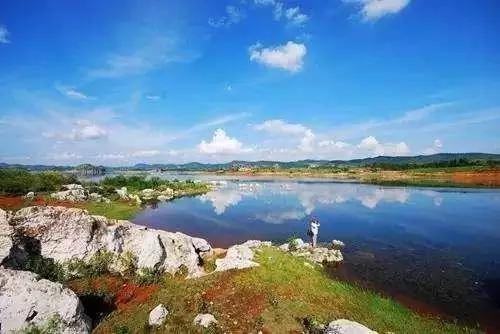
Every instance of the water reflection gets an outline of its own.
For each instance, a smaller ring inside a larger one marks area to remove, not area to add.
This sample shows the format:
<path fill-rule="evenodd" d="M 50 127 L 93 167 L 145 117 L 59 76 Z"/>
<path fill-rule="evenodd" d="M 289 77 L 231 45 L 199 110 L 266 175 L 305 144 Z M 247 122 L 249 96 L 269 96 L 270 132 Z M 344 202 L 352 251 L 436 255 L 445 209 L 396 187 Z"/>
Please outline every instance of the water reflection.
<path fill-rule="evenodd" d="M 276 211 L 268 210 L 265 214 L 259 213 L 255 217 L 267 223 L 279 224 L 287 220 L 297 220 L 312 214 L 318 205 L 337 205 L 354 201 L 369 209 L 375 209 L 381 202 L 406 204 L 410 198 L 412 191 L 406 188 L 385 188 L 370 186 L 362 186 L 358 184 L 338 183 L 264 182 L 260 183 L 250 182 L 242 182 L 238 183 L 226 183 L 212 191 L 198 198 L 203 203 L 210 202 L 216 215 L 223 215 L 230 207 L 237 206 L 243 199 L 260 198 L 264 200 L 268 199 L 270 209 L 274 206 L 273 202 L 282 199 L 293 205 L 297 201 L 300 208 Z M 443 200 L 436 191 L 421 190 L 412 192 L 418 192 L 433 199 L 435 205 L 440 206 Z M 273 197 L 271 202 L 270 197 Z"/>

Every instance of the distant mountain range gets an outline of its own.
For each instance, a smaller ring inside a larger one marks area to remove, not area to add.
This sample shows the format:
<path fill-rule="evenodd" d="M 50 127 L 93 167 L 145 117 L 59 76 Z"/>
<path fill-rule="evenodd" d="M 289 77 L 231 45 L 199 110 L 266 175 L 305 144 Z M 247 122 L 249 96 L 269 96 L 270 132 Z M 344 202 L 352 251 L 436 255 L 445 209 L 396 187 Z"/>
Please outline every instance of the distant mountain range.
<path fill-rule="evenodd" d="M 385 156 L 348 160 L 315 160 L 311 159 L 287 162 L 277 161 L 239 161 L 237 160 L 226 163 L 216 163 L 218 164 L 193 162 L 181 164 L 147 164 L 143 163 L 132 166 L 112 167 L 93 166 L 89 164 L 74 166 L 34 165 L 25 165 L 0 163 L 0 168 L 22 168 L 35 171 L 52 170 L 70 171 L 87 170 L 96 171 L 100 174 L 106 171 L 119 170 L 153 170 L 157 169 L 166 170 L 191 171 L 208 171 L 225 169 L 264 167 L 297 168 L 315 166 L 359 166 L 377 164 L 392 164 L 396 165 L 411 164 L 424 164 L 465 159 L 469 161 L 491 161 L 500 162 L 500 154 L 478 153 L 438 153 L 440 154 L 412 156 L 397 156 L 393 157 Z"/>

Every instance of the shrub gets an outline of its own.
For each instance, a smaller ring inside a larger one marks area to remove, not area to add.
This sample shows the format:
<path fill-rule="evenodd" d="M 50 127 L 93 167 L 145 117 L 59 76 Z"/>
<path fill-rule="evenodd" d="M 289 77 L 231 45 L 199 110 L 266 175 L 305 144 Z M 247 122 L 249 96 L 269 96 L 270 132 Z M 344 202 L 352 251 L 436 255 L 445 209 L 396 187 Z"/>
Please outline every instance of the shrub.
<path fill-rule="evenodd" d="M 65 272 L 63 266 L 50 258 L 45 258 L 40 255 L 29 255 L 23 265 L 21 269 L 33 272 L 39 275 L 43 278 L 53 281 L 62 282 L 65 278 Z"/>
<path fill-rule="evenodd" d="M 61 172 L 49 171 L 33 173 L 26 170 L 20 169 L 0 169 L 0 193 L 11 195 L 22 195 L 31 191 L 38 192 L 58 191 L 63 184 L 77 183 L 78 181 L 74 175 L 59 173 Z"/>
<path fill-rule="evenodd" d="M 154 269 L 150 268 L 141 268 L 138 272 L 135 279 L 136 283 L 140 285 L 147 285 L 156 284 L 160 282 L 161 281 L 161 277 L 158 272 Z"/>

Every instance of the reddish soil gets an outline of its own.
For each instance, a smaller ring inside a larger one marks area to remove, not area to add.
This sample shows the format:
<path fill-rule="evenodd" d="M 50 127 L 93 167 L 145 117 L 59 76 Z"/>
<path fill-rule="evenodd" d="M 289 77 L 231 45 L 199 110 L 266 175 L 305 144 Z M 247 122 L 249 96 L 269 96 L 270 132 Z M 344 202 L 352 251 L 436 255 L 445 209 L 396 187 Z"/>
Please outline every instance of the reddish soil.
<path fill-rule="evenodd" d="M 452 176 L 453 181 L 462 184 L 469 184 L 487 186 L 500 186 L 500 170 L 486 170 L 488 171 L 468 172 L 454 172 Z"/>
<path fill-rule="evenodd" d="M 42 197 L 37 197 L 32 200 L 26 200 L 21 196 L 0 196 L 0 208 L 6 210 L 17 210 L 29 206 L 45 206 L 49 205 L 53 206 L 76 207 L 84 207 L 80 204 L 68 201 L 62 201 L 56 200 L 46 199 Z"/>
<path fill-rule="evenodd" d="M 263 293 L 259 293 L 246 288 L 242 288 L 236 289 L 232 281 L 231 276 L 220 280 L 213 286 L 201 294 L 203 298 L 207 303 L 213 303 L 214 307 L 218 308 L 221 314 L 227 315 L 227 319 L 222 319 L 227 325 L 230 333 L 247 333 L 254 329 L 256 321 L 261 314 L 265 309 L 267 302 L 266 297 Z"/>
<path fill-rule="evenodd" d="M 158 290 L 158 285 L 140 286 L 136 285 L 132 283 L 125 283 L 122 287 L 120 291 L 119 290 L 116 296 L 115 303 L 119 311 L 120 310 L 130 309 L 139 304 L 143 303 L 148 300 L 150 296 Z"/>
<path fill-rule="evenodd" d="M 68 287 L 78 295 L 93 294 L 103 294 L 109 297 L 114 303 L 118 310 L 132 309 L 136 305 L 143 303 L 148 300 L 150 296 L 158 290 L 158 286 L 156 285 L 140 286 L 130 282 L 126 282 L 123 278 L 115 276 L 108 275 L 90 279 L 75 280 L 68 283 Z"/>

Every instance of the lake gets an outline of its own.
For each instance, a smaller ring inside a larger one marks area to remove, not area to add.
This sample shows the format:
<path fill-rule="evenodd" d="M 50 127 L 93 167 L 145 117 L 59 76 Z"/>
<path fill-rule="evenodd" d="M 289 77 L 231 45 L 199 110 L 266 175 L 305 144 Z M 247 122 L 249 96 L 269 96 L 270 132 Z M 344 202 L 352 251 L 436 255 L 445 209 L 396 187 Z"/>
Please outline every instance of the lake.
<path fill-rule="evenodd" d="M 170 231 L 180 231 L 190 235 L 205 238 L 215 247 L 225 247 L 251 239 L 268 240 L 279 243 L 292 236 L 306 238 L 307 222 L 310 217 L 320 219 L 319 241 L 326 243 L 338 238 L 346 243 L 344 251 L 345 262 L 340 266 L 327 268 L 330 275 L 386 294 L 421 312 L 436 315 L 457 317 L 469 323 L 479 322 L 487 324 L 500 316 L 500 190 L 482 189 L 391 187 L 310 179 L 300 180 L 258 178 L 254 179 L 195 175 L 195 179 L 222 180 L 217 189 L 201 196 L 177 199 L 143 211 L 134 219 L 135 223 Z M 193 178 L 193 174 L 166 176 L 178 178 Z"/>

